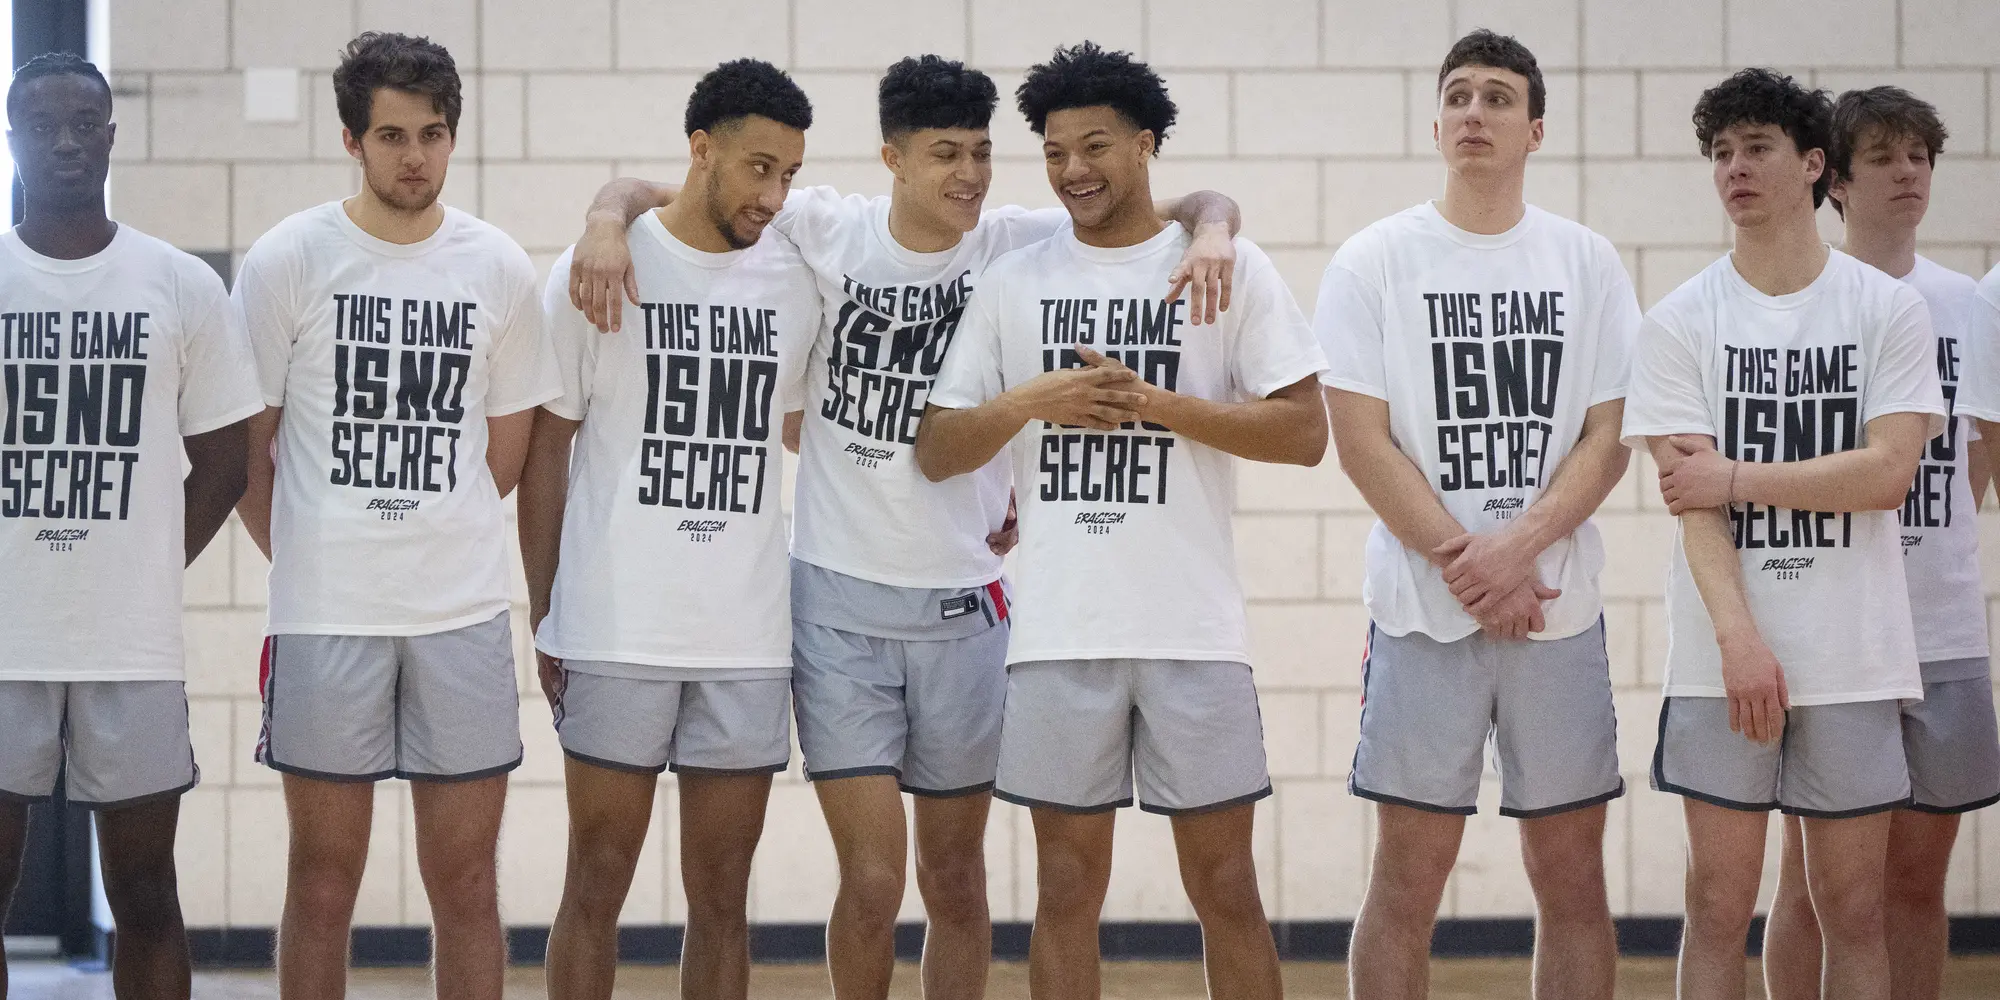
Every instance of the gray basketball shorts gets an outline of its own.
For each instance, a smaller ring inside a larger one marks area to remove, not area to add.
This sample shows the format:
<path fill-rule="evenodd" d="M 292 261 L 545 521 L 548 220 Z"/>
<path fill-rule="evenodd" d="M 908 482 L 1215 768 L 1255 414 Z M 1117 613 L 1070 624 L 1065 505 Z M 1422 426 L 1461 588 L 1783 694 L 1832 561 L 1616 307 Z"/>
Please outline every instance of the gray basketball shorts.
<path fill-rule="evenodd" d="M 923 796 L 946 797 L 986 792 L 994 786 L 1000 753 L 1001 726 L 1008 685 L 1005 661 L 1010 629 L 1004 623 L 958 639 L 912 640 L 872 636 L 794 620 L 793 689 L 807 779 L 826 780 L 866 775 L 892 775 L 904 791 Z"/>
<path fill-rule="evenodd" d="M 1135 782 L 1142 810 L 1167 815 L 1195 814 L 1246 804 L 1270 795 L 1260 714 L 1250 666 L 1242 662 L 1133 659 L 1024 661 L 1010 665 L 995 796 L 1018 805 L 1077 813 L 1102 812 L 1133 804 Z"/>
<path fill-rule="evenodd" d="M 255 759 L 278 771 L 329 781 L 364 782 L 394 777 L 440 781 L 475 780 L 511 771 L 521 763 L 518 693 L 508 614 L 504 611 L 486 622 L 434 634 L 414 636 L 276 635 L 266 638 L 262 670 L 263 724 Z"/>
<path fill-rule="evenodd" d="M 1903 743 L 1911 780 L 1912 799 L 1909 809 L 1950 815 L 1976 810 L 2000 801 L 2000 743 L 1989 671 L 1979 668 L 1975 677 L 1924 682 L 1925 699 L 1902 708 Z M 1962 671 L 1946 671 L 1956 676 Z"/>
<path fill-rule="evenodd" d="M 200 777 L 191 745 L 184 683 L 174 680 L 136 681 L 57 682 L 0 680 L 0 798 L 34 802 L 52 797 L 59 772 L 66 762 L 65 796 L 69 803 L 94 809 L 119 809 L 179 795 L 196 786 Z"/>
<path fill-rule="evenodd" d="M 1663 703 L 1651 777 L 1651 787 L 1726 808 L 1749 811 L 1779 809 L 1788 814 L 1821 819 L 1850 818 L 1901 807 L 1911 800 L 1911 779 L 1903 747 L 1903 726 L 1899 701 L 1889 700 L 1792 707 L 1787 712 L 1779 741 L 1762 745 L 1729 728 L 1729 700 L 1721 697 L 1667 697 Z"/>
<path fill-rule="evenodd" d="M 616 770 L 656 774 L 671 768 L 675 773 L 698 775 L 771 774 L 787 768 L 790 752 L 789 680 L 783 676 L 746 679 L 686 679 L 692 670 L 673 672 L 659 679 L 632 676 L 649 668 L 566 661 L 561 690 L 555 708 L 555 723 L 565 754 L 582 762 Z"/>
<path fill-rule="evenodd" d="M 1375 801 L 1445 814 L 1474 815 L 1490 741 L 1501 780 L 1501 815 L 1531 819 L 1604 803 L 1624 793 L 1617 756 L 1616 722 L 1602 620 L 1581 634 L 1557 640 L 1498 640 L 1479 633 L 1447 644 L 1417 632 L 1392 637 L 1372 627 L 1364 663 L 1360 733 L 1348 786 L 1352 794 Z"/>

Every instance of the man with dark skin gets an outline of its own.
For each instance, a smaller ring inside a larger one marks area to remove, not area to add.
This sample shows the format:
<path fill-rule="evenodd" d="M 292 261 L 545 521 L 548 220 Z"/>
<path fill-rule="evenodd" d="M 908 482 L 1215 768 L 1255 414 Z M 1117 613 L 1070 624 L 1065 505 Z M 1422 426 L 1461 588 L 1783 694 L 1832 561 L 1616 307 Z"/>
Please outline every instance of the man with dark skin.
<path fill-rule="evenodd" d="M 25 196 L 24 219 L 0 240 L 0 305 L 11 322 L 0 360 L 10 403 L 0 453 L 0 557 L 10 569 L 0 584 L 0 642 L 11 654 L 0 668 L 0 917 L 19 880 L 30 802 L 49 797 L 66 759 L 68 801 L 94 809 L 104 891 L 116 923 L 112 981 L 119 1000 L 190 996 L 189 955 L 177 894 L 174 852 L 180 795 L 199 781 L 187 730 L 179 629 L 182 570 L 208 545 L 245 488 L 245 421 L 257 408 L 242 329 L 217 275 L 200 261 L 108 218 L 104 191 L 115 134 L 110 88 L 97 68 L 74 55 L 49 53 L 22 66 L 8 94 L 9 140 Z M 177 421 L 179 435 L 138 433 L 147 422 Z M 0 998 L 7 993 L 4 962 L 0 962 Z M 182 447 L 192 469 L 179 477 Z"/>

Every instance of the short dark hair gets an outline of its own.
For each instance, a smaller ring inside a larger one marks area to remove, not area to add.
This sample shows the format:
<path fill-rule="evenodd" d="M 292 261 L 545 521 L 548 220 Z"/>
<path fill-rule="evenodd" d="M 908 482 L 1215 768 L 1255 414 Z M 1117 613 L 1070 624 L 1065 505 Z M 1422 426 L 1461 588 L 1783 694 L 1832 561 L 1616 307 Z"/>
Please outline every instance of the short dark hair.
<path fill-rule="evenodd" d="M 1827 91 L 1804 87 L 1791 77 L 1767 68 L 1752 67 L 1741 70 L 1705 92 L 1698 99 L 1692 118 L 1700 151 L 1705 158 L 1712 156 L 1713 142 L 1724 130 L 1743 125 L 1764 125 L 1779 127 L 1793 142 L 1802 155 L 1813 148 L 1828 152 L 1831 140 L 1832 105 Z M 1823 203 L 1833 176 L 1830 162 L 1812 188 L 1815 209 Z"/>
<path fill-rule="evenodd" d="M 374 92 L 383 88 L 429 97 L 433 110 L 443 115 L 447 127 L 455 137 L 463 106 L 460 78 L 451 54 L 444 47 L 425 38 L 390 32 L 364 32 L 348 44 L 333 75 L 337 112 L 344 127 L 356 137 L 363 135 L 370 126 Z"/>
<path fill-rule="evenodd" d="M 1460 38 L 1447 53 L 1438 73 L 1436 92 L 1440 94 L 1446 80 L 1453 71 L 1468 65 L 1484 66 L 1514 72 L 1525 78 L 1528 83 L 1529 112 L 1532 119 L 1543 119 L 1546 105 L 1546 85 L 1536 58 L 1531 51 L 1514 37 L 1479 28 Z"/>
<path fill-rule="evenodd" d="M 691 136 L 697 131 L 713 132 L 719 127 L 752 115 L 758 115 L 802 131 L 810 127 L 813 119 L 811 104 L 804 92 L 788 75 L 769 62 L 745 58 L 722 63 L 702 77 L 691 93 L 684 118 L 685 132 Z"/>
<path fill-rule="evenodd" d="M 1147 65 L 1125 52 L 1108 52 L 1088 40 L 1072 47 L 1058 48 L 1047 62 L 1032 67 L 1016 93 L 1019 108 L 1037 135 L 1046 135 L 1047 116 L 1053 111 L 1106 105 L 1137 128 L 1152 131 L 1156 156 L 1178 114 L 1162 79 Z"/>
<path fill-rule="evenodd" d="M 1936 107 L 1902 88 L 1887 85 L 1844 92 L 1835 101 L 1832 114 L 1831 142 L 1827 152 L 1828 171 L 1837 179 L 1852 179 L 1852 160 L 1861 144 L 1872 136 L 1884 139 L 1917 138 L 1924 142 L 1932 165 L 1944 150 L 1949 133 L 1939 117 Z M 1832 198 L 1836 211 L 1844 215 L 1844 209 L 1837 198 Z"/>
<path fill-rule="evenodd" d="M 92 63 L 72 53 L 66 52 L 48 52 L 33 57 L 16 70 L 6 98 L 6 108 L 11 118 L 26 85 L 36 79 L 62 75 L 77 75 L 94 82 L 105 91 L 107 105 L 111 104 L 112 94 L 110 86 L 100 70 Z"/>
<path fill-rule="evenodd" d="M 997 89 L 990 76 L 963 63 L 929 54 L 904 58 L 888 68 L 878 87 L 879 126 L 884 141 L 897 140 L 917 130 L 950 128 L 987 129 L 997 102 Z"/>

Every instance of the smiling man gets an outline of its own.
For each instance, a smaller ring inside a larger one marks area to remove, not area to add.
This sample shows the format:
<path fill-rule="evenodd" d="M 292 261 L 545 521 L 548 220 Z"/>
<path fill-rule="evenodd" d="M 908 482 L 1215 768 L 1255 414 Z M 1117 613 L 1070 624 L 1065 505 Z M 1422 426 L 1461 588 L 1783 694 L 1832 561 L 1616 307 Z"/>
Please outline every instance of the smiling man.
<path fill-rule="evenodd" d="M 1740 1000 L 1745 991 L 1744 944 L 1762 880 L 1769 810 L 1800 817 L 1807 892 L 1823 939 L 1825 997 L 1890 997 L 1891 967 L 1884 925 L 1884 869 L 1895 811 L 1911 801 L 1912 775 L 1906 762 L 1902 702 L 1924 698 L 1897 521 L 1929 439 L 1946 430 L 1946 408 L 1934 367 L 1937 345 L 1920 291 L 1820 241 L 1814 215 L 1835 177 L 1827 165 L 1832 113 L 1826 95 L 1767 69 L 1745 69 L 1705 92 L 1694 109 L 1696 137 L 1734 231 L 1734 250 L 1661 300 L 1645 317 L 1623 432 L 1628 443 L 1649 448 L 1659 467 L 1661 493 L 1680 523 L 1667 583 L 1668 660 L 1651 784 L 1684 797 L 1689 859 L 1678 990 L 1688 1000 Z"/>
<path fill-rule="evenodd" d="M 1110 876 L 1115 810 L 1133 803 L 1172 819 L 1183 884 L 1200 923 L 1213 995 L 1254 1000 L 1280 995 L 1276 952 L 1260 900 L 1251 845 L 1255 801 L 1271 794 L 1231 535 L 1235 459 L 1314 465 L 1324 453 L 1327 424 L 1314 379 L 1325 365 L 1307 324 L 1266 254 L 1239 238 L 1235 302 L 1218 325 L 1196 327 L 1182 296 L 1162 302 L 1156 292 L 1187 253 L 1189 233 L 1157 218 L 1150 192 L 1150 163 L 1178 115 L 1161 79 L 1145 64 L 1085 42 L 1032 69 L 1016 96 L 1043 145 L 1047 176 L 1073 224 L 1072 230 L 996 261 L 967 307 L 964 325 L 931 393 L 914 456 L 928 479 L 948 482 L 1011 459 L 1023 520 L 1016 624 L 1010 645 L 996 795 L 1033 810 L 1039 893 L 1030 952 L 1030 990 L 1039 999 L 1098 996 L 1098 922 Z"/>
<path fill-rule="evenodd" d="M 367 856 L 375 781 L 396 776 L 412 781 L 417 861 L 434 919 L 439 996 L 491 1000 L 500 996 L 505 950 L 497 904 L 495 856 L 507 776 L 521 758 L 502 499 L 519 477 L 536 408 L 563 391 L 542 327 L 534 268 L 524 252 L 498 229 L 439 203 L 461 110 L 460 80 L 449 53 L 425 39 L 368 32 L 350 43 L 332 80 L 346 148 L 363 169 L 360 193 L 289 216 L 251 246 L 237 283 L 267 407 L 250 427 L 250 485 L 241 509 L 247 531 L 272 560 L 258 760 L 282 773 L 291 837 L 278 958 L 280 990 L 303 1000 L 343 996 L 350 918 Z"/>
<path fill-rule="evenodd" d="M 900 60 L 879 81 L 881 159 L 894 178 L 888 197 L 842 196 L 827 186 L 794 190 L 770 226 L 796 243 L 817 279 L 824 317 L 812 345 L 804 410 L 786 420 L 800 454 L 792 552 L 795 703 L 802 755 L 835 842 L 841 883 L 828 924 L 828 960 L 835 991 L 842 1000 L 886 998 L 894 962 L 894 926 L 904 895 L 910 826 L 899 791 L 913 796 L 917 883 L 928 921 L 921 977 L 931 1000 L 979 997 L 984 992 L 991 946 L 983 841 L 999 753 L 1009 625 L 1001 559 L 1012 545 L 1008 467 L 998 460 L 974 474 L 935 484 L 922 477 L 911 456 L 928 393 L 955 338 L 968 297 L 995 256 L 1049 238 L 1070 223 L 1063 209 L 983 208 L 992 177 L 990 124 L 998 92 L 986 74 L 934 55 Z M 655 205 L 672 205 L 680 186 L 621 179 L 602 192 L 570 267 L 572 300 L 604 330 L 621 326 L 620 294 L 635 303 L 626 223 Z M 1219 195 L 1203 193 L 1152 206 L 1192 231 L 1179 266 L 1147 294 L 1153 298 L 1191 282 L 1197 318 L 1209 319 L 1229 304 L 1235 205 Z"/>
<path fill-rule="evenodd" d="M 1480 787 L 1489 740 L 1498 751 L 1502 815 L 1520 818 L 1523 856 L 1538 911 L 1534 988 L 1542 996 L 1609 998 L 1616 955 L 1601 856 L 1607 801 L 1623 792 L 1597 576 L 1606 556 L 1591 515 L 1630 464 L 1618 437 L 1632 343 L 1641 314 L 1618 255 L 1603 236 L 1523 202 L 1526 163 L 1543 139 L 1544 84 L 1534 56 L 1515 39 L 1481 30 L 1456 42 L 1439 71 L 1434 138 L 1448 171 L 1444 196 L 1382 220 L 1343 243 L 1323 277 L 1315 323 L 1331 367 L 1323 377 L 1341 464 L 1379 518 L 1367 547 L 1364 598 L 1373 622 L 1363 670 L 1365 703 L 1349 790 L 1378 803 L 1373 868 L 1350 948 L 1352 993 L 1362 999 L 1425 996 L 1432 926 Z"/>

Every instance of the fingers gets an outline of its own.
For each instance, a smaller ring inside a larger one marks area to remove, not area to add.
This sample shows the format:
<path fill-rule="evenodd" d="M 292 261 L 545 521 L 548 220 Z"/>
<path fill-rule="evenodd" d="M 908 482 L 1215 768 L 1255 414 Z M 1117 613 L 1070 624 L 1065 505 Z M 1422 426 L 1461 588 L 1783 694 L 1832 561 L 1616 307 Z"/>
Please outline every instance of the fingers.
<path fill-rule="evenodd" d="M 1780 668 L 1777 677 L 1777 696 L 1779 708 L 1788 711 L 1790 706 L 1788 687 L 1782 668 Z"/>
<path fill-rule="evenodd" d="M 1212 325 L 1219 322 L 1219 313 L 1224 310 L 1222 304 L 1224 281 L 1228 270 L 1222 266 L 1210 267 L 1204 282 L 1207 289 L 1207 300 L 1206 322 Z"/>
<path fill-rule="evenodd" d="M 584 312 L 585 306 L 582 291 L 583 283 L 581 273 L 572 268 L 569 285 L 569 296 L 572 307 Z"/>
<path fill-rule="evenodd" d="M 1466 549 L 1472 541 L 1472 535 L 1468 533 L 1450 539 L 1439 545 L 1433 550 L 1434 554 L 1445 557 L 1455 557 Z"/>
<path fill-rule="evenodd" d="M 1091 418 L 1103 422 L 1108 425 L 1097 429 L 1115 429 L 1124 423 L 1136 421 L 1138 417 L 1136 412 L 1108 405 L 1099 405 L 1091 408 L 1087 415 Z"/>
<path fill-rule="evenodd" d="M 1233 289 L 1233 266 L 1220 268 L 1219 295 L 1219 309 L 1224 312 L 1228 310 L 1231 304 Z"/>
<path fill-rule="evenodd" d="M 614 332 L 618 330 L 622 317 L 622 309 L 619 299 L 619 291 L 616 285 L 606 282 L 598 285 L 599 305 L 601 313 L 598 323 L 601 332 Z"/>
<path fill-rule="evenodd" d="M 1541 633 L 1546 630 L 1546 623 L 1545 614 L 1538 602 L 1530 614 L 1527 630 L 1529 634 Z"/>
<path fill-rule="evenodd" d="M 1732 695 L 1726 698 L 1729 709 L 1729 727 L 1732 732 L 1744 733 L 1748 719 L 1744 699 Z"/>
<path fill-rule="evenodd" d="M 628 266 L 624 276 L 624 286 L 627 298 L 632 305 L 636 306 L 640 304 L 639 290 L 636 278 L 636 268 Z"/>
<path fill-rule="evenodd" d="M 1094 402 L 1115 405 L 1134 410 L 1146 402 L 1147 397 L 1141 393 L 1115 390 L 1099 389 L 1093 393 Z"/>
<path fill-rule="evenodd" d="M 1075 349 L 1079 358 L 1092 367 L 1109 367 L 1117 364 L 1087 345 L 1077 345 Z"/>
<path fill-rule="evenodd" d="M 1537 582 L 1532 584 L 1534 595 L 1538 602 L 1555 600 L 1561 596 L 1561 590 L 1545 586 Z"/>

